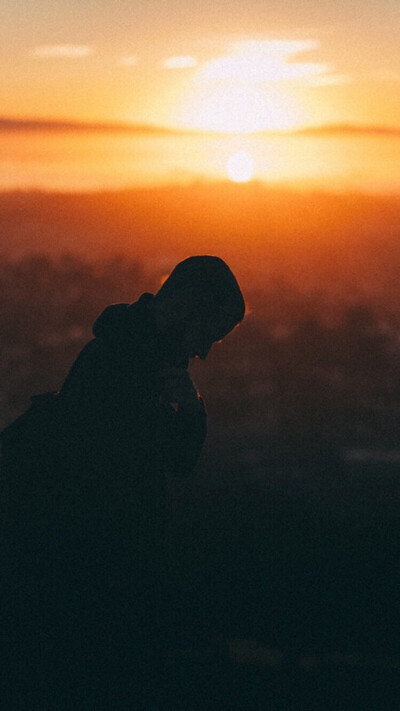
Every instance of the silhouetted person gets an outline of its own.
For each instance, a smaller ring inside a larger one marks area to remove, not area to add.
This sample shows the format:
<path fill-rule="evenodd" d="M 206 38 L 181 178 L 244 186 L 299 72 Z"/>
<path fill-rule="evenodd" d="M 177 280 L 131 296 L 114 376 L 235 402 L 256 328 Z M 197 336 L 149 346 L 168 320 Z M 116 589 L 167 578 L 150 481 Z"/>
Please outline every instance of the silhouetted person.
<path fill-rule="evenodd" d="M 42 465 L 41 484 L 46 493 L 40 523 L 29 521 L 29 535 L 24 531 L 26 507 L 18 513 L 12 553 L 26 562 L 16 566 L 18 582 L 10 586 L 20 597 L 13 606 L 7 644 L 16 648 L 11 654 L 10 681 L 20 673 L 26 688 L 21 691 L 22 705 L 14 708 L 43 709 L 157 709 L 154 687 L 160 682 L 165 613 L 164 584 L 166 493 L 166 476 L 188 476 L 199 457 L 206 433 L 206 408 L 187 372 L 189 358 L 205 358 L 213 343 L 225 337 L 244 317 L 244 301 L 235 277 L 221 258 L 206 256 L 188 258 L 177 265 L 156 295 L 144 293 L 136 303 L 109 305 L 92 327 L 95 338 L 80 352 L 61 389 L 53 409 L 58 431 L 57 450 Z M 17 627 L 31 626 L 24 648 L 24 630 Z"/>

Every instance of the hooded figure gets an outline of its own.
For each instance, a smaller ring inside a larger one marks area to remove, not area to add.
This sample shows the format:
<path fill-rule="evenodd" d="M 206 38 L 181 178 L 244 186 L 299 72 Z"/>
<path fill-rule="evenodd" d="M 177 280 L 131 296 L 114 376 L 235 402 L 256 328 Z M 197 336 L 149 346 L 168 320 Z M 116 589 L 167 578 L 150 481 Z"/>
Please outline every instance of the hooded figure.
<path fill-rule="evenodd" d="M 95 709 L 155 708 L 154 676 L 160 681 L 162 651 L 166 620 L 165 561 L 166 476 L 187 476 L 199 457 L 206 434 L 206 415 L 204 405 L 187 372 L 189 357 L 205 358 L 212 344 L 226 335 L 244 316 L 244 301 L 236 281 L 226 264 L 217 257 L 191 257 L 178 265 L 156 295 L 144 293 L 136 303 L 108 306 L 93 326 L 94 339 L 85 346 L 74 363 L 56 399 L 52 429 L 57 432 L 57 446 L 46 460 L 40 453 L 41 473 L 35 496 L 39 504 L 32 515 L 25 502 L 24 516 L 17 512 L 16 496 L 3 535 L 14 572 L 7 599 L 14 590 L 6 642 L 11 652 L 7 673 L 11 685 L 7 709 L 18 696 L 20 709 L 29 697 L 29 710 Z M 11 425 L 11 436 L 18 437 L 18 426 Z"/>

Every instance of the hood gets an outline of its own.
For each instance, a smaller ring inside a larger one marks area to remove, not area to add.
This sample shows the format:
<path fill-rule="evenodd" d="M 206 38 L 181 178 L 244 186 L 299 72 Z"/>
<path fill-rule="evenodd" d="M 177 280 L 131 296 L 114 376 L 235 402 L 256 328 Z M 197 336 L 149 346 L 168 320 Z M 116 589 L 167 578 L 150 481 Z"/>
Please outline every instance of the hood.
<path fill-rule="evenodd" d="M 119 303 L 108 306 L 99 316 L 94 323 L 92 330 L 94 336 L 106 340 L 112 340 L 127 329 L 127 315 L 129 307 L 129 304 L 125 303 Z"/>
<path fill-rule="evenodd" d="M 152 311 L 147 308 L 155 297 L 149 293 L 144 293 L 137 302 L 131 304 L 123 303 L 110 305 L 102 312 L 93 325 L 93 333 L 95 337 L 118 348 L 127 348 L 149 363 L 152 368 L 156 367 L 163 363 L 172 365 L 187 369 L 190 361 L 186 358 L 178 361 L 176 356 L 177 342 L 175 335 L 171 334 L 169 338 L 162 336 L 157 332 Z"/>
<path fill-rule="evenodd" d="M 139 300 L 133 304 L 123 303 L 112 304 L 105 309 L 96 320 L 93 325 L 93 333 L 95 337 L 107 341 L 114 341 L 128 338 L 132 335 L 143 335 L 147 332 L 152 329 L 150 314 L 147 308 L 148 303 L 154 298 L 152 294 L 144 293 Z"/>

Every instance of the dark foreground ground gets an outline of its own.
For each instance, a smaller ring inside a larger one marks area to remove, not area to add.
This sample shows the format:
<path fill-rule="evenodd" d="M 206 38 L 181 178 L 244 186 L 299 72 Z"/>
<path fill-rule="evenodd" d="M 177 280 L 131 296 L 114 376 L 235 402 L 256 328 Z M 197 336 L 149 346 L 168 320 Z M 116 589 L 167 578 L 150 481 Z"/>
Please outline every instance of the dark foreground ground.
<path fill-rule="evenodd" d="M 338 710 L 355 711 L 366 709 L 399 709 L 400 658 L 382 657 L 336 652 L 318 653 L 306 650 L 284 650 L 274 647 L 267 647 L 253 640 L 233 639 L 224 644 L 212 646 L 205 643 L 177 654 L 173 674 L 177 676 L 176 689 L 167 707 L 173 709 L 190 709 L 202 711 L 209 709 L 230 709 L 240 711 L 287 711 L 306 711 Z"/>
<path fill-rule="evenodd" d="M 187 484 L 172 491 L 171 538 L 171 568 L 175 606 L 176 649 L 171 652 L 174 676 L 180 680 L 173 702 L 185 709 L 237 709 L 241 711 L 264 709 L 322 710 L 400 709 L 399 563 L 398 462 L 364 461 L 373 455 L 359 452 L 347 455 L 354 460 L 330 461 L 328 455 L 318 463 L 303 462 L 303 469 L 269 463 L 269 476 L 260 481 L 247 481 L 197 493 Z"/>

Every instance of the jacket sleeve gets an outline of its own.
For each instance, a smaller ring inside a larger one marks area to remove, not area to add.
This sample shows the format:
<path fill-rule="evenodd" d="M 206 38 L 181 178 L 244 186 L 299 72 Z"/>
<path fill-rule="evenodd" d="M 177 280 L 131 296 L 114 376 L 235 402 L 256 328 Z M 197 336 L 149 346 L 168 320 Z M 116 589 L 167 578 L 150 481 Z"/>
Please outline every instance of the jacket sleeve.
<path fill-rule="evenodd" d="M 165 433 L 165 443 L 164 448 L 166 473 L 176 477 L 183 478 L 190 475 L 200 456 L 207 432 L 207 417 L 205 407 L 202 399 L 200 399 L 200 407 L 198 411 L 194 412 L 189 412 L 180 410 L 176 411 L 170 406 L 168 406 L 167 421 L 167 427 Z"/>
<path fill-rule="evenodd" d="M 200 455 L 206 435 L 206 412 L 202 399 L 196 412 L 176 411 L 168 402 L 161 405 L 158 397 L 152 402 L 143 379 L 138 375 L 128 361 L 118 361 L 95 339 L 86 346 L 76 360 L 64 384 L 60 394 L 73 418 L 84 427 L 83 441 L 93 433 L 97 443 L 95 458 L 101 457 L 103 450 L 116 451 L 120 463 L 139 465 L 162 458 L 165 474 L 180 477 L 189 476 Z M 157 450 L 162 446 L 162 452 Z"/>

